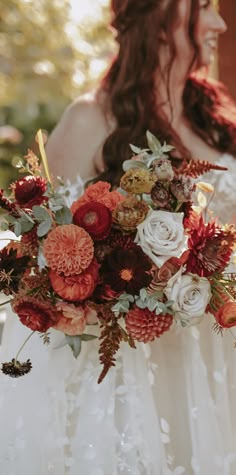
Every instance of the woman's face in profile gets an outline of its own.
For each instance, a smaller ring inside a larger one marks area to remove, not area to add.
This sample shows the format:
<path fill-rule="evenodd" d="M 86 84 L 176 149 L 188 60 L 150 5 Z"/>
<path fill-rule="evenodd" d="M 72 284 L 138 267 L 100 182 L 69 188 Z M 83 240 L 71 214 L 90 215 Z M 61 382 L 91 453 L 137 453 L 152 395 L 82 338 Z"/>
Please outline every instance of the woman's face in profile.
<path fill-rule="evenodd" d="M 204 66 L 209 66 L 213 59 L 217 49 L 218 39 L 218 35 L 225 32 L 227 28 L 223 19 L 214 7 L 212 0 L 198 0 L 199 4 L 199 9 L 197 23 L 195 26 L 195 41 L 198 48 L 198 57 L 195 66 L 197 68 Z M 176 57 L 186 62 L 186 71 L 187 71 L 193 60 L 195 53 L 194 48 L 189 37 L 189 23 L 191 7 L 191 0 L 179 0 L 178 11 L 178 17 L 174 34 L 174 39 L 176 50 Z"/>

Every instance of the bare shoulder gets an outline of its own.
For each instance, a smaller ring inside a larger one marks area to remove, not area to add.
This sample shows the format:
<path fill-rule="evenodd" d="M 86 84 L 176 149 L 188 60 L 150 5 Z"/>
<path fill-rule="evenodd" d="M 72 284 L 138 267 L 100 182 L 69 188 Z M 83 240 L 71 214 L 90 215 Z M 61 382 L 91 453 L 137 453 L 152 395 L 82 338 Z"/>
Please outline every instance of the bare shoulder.
<path fill-rule="evenodd" d="M 72 179 L 78 174 L 85 179 L 95 174 L 94 158 L 101 147 L 104 141 L 109 134 L 109 125 L 101 107 L 96 98 L 95 94 L 88 94 L 79 98 L 67 107 L 60 120 L 49 138 L 46 148 L 47 154 L 52 172 L 54 176 L 58 175 Z"/>

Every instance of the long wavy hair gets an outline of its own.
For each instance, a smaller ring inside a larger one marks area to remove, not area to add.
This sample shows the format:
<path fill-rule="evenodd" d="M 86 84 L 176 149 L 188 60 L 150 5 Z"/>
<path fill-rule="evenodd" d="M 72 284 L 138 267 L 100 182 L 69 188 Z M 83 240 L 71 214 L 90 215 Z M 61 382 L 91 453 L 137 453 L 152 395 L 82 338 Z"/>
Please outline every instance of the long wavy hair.
<path fill-rule="evenodd" d="M 102 89 L 105 93 L 105 111 L 110 113 L 115 120 L 115 128 L 105 141 L 103 148 L 103 154 L 106 170 L 100 178 L 110 181 L 114 185 L 118 185 L 122 171 L 122 162 L 131 156 L 129 144 L 133 143 L 142 147 L 146 146 L 146 130 L 150 130 L 156 136 L 175 146 L 178 157 L 190 158 L 191 154 L 183 145 L 176 131 L 172 128 L 171 123 L 160 114 L 156 105 L 155 86 L 155 75 L 158 70 L 167 77 L 167 93 L 169 89 L 169 81 L 172 63 L 175 56 L 175 46 L 172 33 L 178 18 L 178 0 L 111 0 L 113 15 L 112 27 L 116 30 L 116 39 L 119 45 L 118 52 L 102 82 Z M 196 76 L 189 74 L 183 96 L 184 112 L 190 123 L 192 128 L 206 143 L 222 152 L 226 151 L 236 155 L 236 108 L 223 85 L 208 79 L 200 79 Z M 191 0 L 191 5 L 189 23 L 189 40 L 193 46 L 194 54 L 193 62 L 189 66 L 189 73 L 198 55 L 198 50 L 195 40 L 195 28 L 198 20 L 199 0 Z M 165 71 L 160 71 L 160 47 L 163 41 L 163 32 L 171 53 L 170 60 Z"/>

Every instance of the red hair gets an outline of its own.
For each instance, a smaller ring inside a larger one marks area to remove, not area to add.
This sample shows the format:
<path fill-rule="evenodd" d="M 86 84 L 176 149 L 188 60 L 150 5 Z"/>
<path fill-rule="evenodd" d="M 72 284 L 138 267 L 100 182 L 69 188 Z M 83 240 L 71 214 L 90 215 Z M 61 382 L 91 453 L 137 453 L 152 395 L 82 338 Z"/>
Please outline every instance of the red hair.
<path fill-rule="evenodd" d="M 131 156 L 130 142 L 146 148 L 145 134 L 148 129 L 161 140 L 165 140 L 175 146 L 180 156 L 185 157 L 190 157 L 190 152 L 185 149 L 178 135 L 169 122 L 159 114 L 156 106 L 155 87 L 155 79 L 156 71 L 160 69 L 159 50 L 164 33 L 171 51 L 171 58 L 166 71 L 169 79 L 172 64 L 175 54 L 175 47 L 173 39 L 173 31 L 178 15 L 178 0 L 167 0 L 167 6 L 163 7 L 163 0 L 111 0 L 111 6 L 114 14 L 112 24 L 117 32 L 117 41 L 119 45 L 118 53 L 102 83 L 102 90 L 106 92 L 107 101 L 105 105 L 115 119 L 116 123 L 116 128 L 106 140 L 103 149 L 103 156 L 107 170 L 101 177 L 115 185 L 118 185 L 122 171 L 122 162 Z M 222 152 L 228 151 L 236 155 L 236 109 L 223 86 L 211 81 L 197 79 L 192 75 L 187 80 L 183 97 L 184 111 L 193 129 L 200 136 L 209 144 Z M 199 7 L 199 0 L 191 0 L 191 8 L 189 22 L 189 37 L 195 52 L 193 63 L 197 56 L 198 50 L 195 42 L 194 33 L 197 22 Z M 234 117 L 228 116 L 229 109 Z"/>

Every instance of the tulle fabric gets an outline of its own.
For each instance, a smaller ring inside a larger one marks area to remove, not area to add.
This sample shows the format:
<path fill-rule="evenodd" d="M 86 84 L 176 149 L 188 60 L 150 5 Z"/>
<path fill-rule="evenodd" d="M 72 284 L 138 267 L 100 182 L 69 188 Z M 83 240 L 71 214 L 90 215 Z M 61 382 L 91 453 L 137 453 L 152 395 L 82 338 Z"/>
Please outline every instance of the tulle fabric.
<path fill-rule="evenodd" d="M 98 359 L 98 341 L 84 343 L 79 358 L 75 360 L 69 347 L 55 349 L 60 343 L 63 335 L 55 330 L 51 331 L 51 342 L 48 346 L 35 334 L 21 353 L 21 360 L 30 358 L 33 364 L 33 372 L 15 381 L 0 374 L 0 459 L 1 475 L 129 475 L 236 475 L 236 357 L 233 336 L 229 331 L 223 337 L 212 331 L 213 319 L 210 315 L 197 326 L 183 329 L 174 324 L 168 333 L 149 345 L 138 344 L 136 351 L 123 344 L 118 354 L 116 367 L 111 369 L 105 380 L 98 386 L 97 379 L 101 369 Z M 30 331 L 19 323 L 16 316 L 6 309 L 7 319 L 4 330 L 0 357 L 1 361 L 10 360 Z M 231 197 L 230 214 L 235 203 L 233 191 L 229 189 L 229 181 L 224 185 L 224 173 L 219 182 L 219 174 L 213 174 L 212 180 L 226 197 L 226 203 Z M 233 158 L 226 156 L 223 161 L 228 160 L 233 184 L 236 178 L 236 163 Z M 221 216 L 230 221 L 219 196 L 218 207 Z"/>

